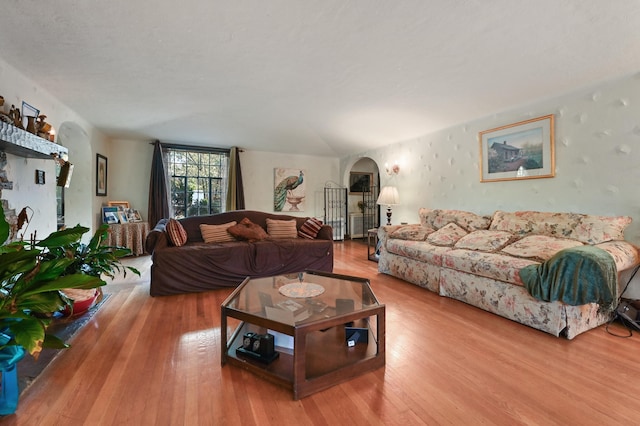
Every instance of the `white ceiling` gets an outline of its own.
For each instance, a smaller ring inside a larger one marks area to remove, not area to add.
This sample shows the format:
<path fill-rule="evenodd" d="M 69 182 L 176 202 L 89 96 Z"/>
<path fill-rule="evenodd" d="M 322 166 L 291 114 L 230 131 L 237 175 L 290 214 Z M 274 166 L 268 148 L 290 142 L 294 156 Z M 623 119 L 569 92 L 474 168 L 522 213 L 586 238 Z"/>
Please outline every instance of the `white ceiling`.
<path fill-rule="evenodd" d="M 613 78 L 640 72 L 640 1 L 636 0 L 486 0 L 178 0 L 109 0 L 59 0 L 53 1 L 13 0 L 3 3 L 0 18 L 0 57 L 62 101 L 111 137 L 220 146 L 238 146 L 250 149 L 337 157 L 407 139 Z"/>

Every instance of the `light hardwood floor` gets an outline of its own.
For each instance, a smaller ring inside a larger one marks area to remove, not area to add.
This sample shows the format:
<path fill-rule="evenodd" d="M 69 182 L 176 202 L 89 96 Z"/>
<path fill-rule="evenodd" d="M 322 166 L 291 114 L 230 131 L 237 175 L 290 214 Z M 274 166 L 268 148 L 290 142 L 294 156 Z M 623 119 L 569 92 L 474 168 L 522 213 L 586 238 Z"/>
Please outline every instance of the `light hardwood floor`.
<path fill-rule="evenodd" d="M 416 424 L 579 425 L 636 424 L 640 418 L 640 337 L 616 338 L 600 327 L 569 341 L 537 331 L 377 272 L 377 264 L 366 260 L 366 245 L 358 242 L 336 243 L 335 272 L 371 278 L 373 290 L 387 309 L 387 366 L 298 401 L 292 401 L 292 393 L 233 366 L 220 367 L 220 305 L 231 290 L 218 290 L 205 293 L 153 298 L 148 295 L 150 257 L 131 258 L 126 261 L 144 271 L 142 278 L 131 276 L 111 282 L 105 290 L 112 295 L 90 323 L 72 341 L 73 347 L 57 358 L 22 396 L 17 413 L 1 420 L 1 425 L 266 425 L 412 425 Z M 621 334 L 626 331 L 616 323 L 611 330 Z"/>

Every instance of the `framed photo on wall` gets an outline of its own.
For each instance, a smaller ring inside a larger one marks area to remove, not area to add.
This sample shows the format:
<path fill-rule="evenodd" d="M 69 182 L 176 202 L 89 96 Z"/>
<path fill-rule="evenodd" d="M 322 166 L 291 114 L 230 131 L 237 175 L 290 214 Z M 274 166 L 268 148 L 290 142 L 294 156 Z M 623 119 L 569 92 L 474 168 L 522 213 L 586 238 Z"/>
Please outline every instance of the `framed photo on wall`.
<path fill-rule="evenodd" d="M 478 137 L 480 146 L 480 164 L 481 182 L 490 182 L 508 180 L 516 180 L 542 178 L 550 178 L 555 176 L 554 116 L 548 115 L 480 132 Z"/>
<path fill-rule="evenodd" d="M 301 212 L 305 210 L 306 187 L 304 170 L 300 169 L 278 168 L 274 168 L 274 212 Z"/>
<path fill-rule="evenodd" d="M 107 157 L 100 154 L 96 154 L 96 196 L 107 196 L 107 171 Z"/>
<path fill-rule="evenodd" d="M 373 184 L 373 173 L 363 172 L 350 172 L 349 187 L 349 193 L 353 195 L 354 194 L 361 194 L 364 192 L 370 192 Z"/>

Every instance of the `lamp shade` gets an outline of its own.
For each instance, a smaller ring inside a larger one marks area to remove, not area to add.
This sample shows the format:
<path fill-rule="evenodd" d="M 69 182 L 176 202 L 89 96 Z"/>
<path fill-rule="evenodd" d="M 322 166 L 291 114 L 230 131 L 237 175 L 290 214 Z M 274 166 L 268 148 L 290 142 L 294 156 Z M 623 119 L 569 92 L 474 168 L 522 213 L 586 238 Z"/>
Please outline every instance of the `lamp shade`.
<path fill-rule="evenodd" d="M 392 186 L 386 186 L 382 188 L 382 189 L 377 200 L 377 205 L 388 205 L 386 206 L 395 205 L 399 205 L 399 195 L 396 187 Z"/>

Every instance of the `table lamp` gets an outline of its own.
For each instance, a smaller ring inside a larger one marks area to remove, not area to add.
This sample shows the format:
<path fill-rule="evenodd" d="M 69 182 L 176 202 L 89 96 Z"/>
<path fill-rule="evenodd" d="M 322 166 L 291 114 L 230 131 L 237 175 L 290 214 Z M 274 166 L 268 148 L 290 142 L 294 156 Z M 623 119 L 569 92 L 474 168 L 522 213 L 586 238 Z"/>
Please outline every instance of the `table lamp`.
<path fill-rule="evenodd" d="M 377 200 L 378 205 L 387 205 L 387 225 L 391 225 L 391 218 L 392 214 L 391 205 L 399 205 L 399 197 L 398 192 L 396 187 L 392 186 L 386 186 L 382 188 L 382 189 Z"/>

